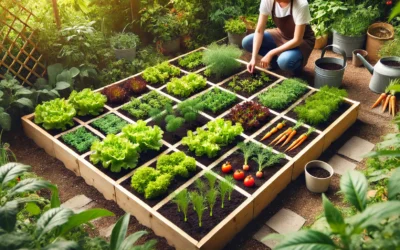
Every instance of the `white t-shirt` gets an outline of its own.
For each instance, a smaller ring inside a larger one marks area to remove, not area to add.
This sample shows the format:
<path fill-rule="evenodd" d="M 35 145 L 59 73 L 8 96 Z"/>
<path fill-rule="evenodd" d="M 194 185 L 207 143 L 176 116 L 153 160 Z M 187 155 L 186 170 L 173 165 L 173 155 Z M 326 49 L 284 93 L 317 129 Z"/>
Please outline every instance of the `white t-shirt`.
<path fill-rule="evenodd" d="M 309 8 L 308 1 L 306 0 L 291 0 L 295 2 L 293 2 L 293 10 L 292 14 L 293 14 L 294 23 L 297 25 L 307 24 L 312 20 Z M 260 9 L 260 13 L 264 15 L 271 16 L 272 14 L 272 9 L 274 1 L 275 0 L 262 0 L 261 2 Z M 283 17 L 290 15 L 290 8 L 291 4 L 289 1 L 289 4 L 284 8 L 280 7 L 279 3 L 277 1 L 275 4 L 275 13 L 276 17 L 280 18 Z"/>

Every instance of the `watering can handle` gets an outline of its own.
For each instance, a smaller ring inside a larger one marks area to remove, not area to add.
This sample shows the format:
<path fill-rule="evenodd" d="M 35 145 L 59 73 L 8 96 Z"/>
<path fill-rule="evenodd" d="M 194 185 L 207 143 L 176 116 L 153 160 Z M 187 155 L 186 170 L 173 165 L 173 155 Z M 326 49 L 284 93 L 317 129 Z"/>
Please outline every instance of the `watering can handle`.
<path fill-rule="evenodd" d="M 343 69 L 346 65 L 346 59 L 347 59 L 345 51 L 343 50 L 338 46 L 334 44 L 330 44 L 332 45 L 328 45 L 322 49 L 321 58 L 323 58 L 325 54 L 327 48 L 330 47 L 334 47 L 339 50 L 341 54 L 343 57 Z"/>

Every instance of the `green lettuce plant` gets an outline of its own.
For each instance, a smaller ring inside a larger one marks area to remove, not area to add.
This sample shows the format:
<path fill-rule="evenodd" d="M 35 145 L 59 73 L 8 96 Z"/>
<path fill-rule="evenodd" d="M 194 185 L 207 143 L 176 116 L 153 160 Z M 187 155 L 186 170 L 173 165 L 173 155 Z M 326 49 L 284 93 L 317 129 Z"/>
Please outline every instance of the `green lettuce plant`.
<path fill-rule="evenodd" d="M 156 168 L 158 170 L 162 173 L 166 173 L 170 174 L 174 176 L 180 176 L 186 178 L 188 178 L 190 173 L 196 171 L 196 162 L 194 158 L 186 155 L 182 152 L 175 152 L 169 155 L 163 155 L 158 158 Z"/>
<path fill-rule="evenodd" d="M 158 197 L 168 192 L 168 187 L 169 187 L 173 178 L 173 176 L 169 174 L 161 174 L 153 181 L 148 184 L 145 191 L 145 198 L 148 199 L 153 199 Z"/>
<path fill-rule="evenodd" d="M 69 104 L 65 99 L 60 99 L 58 98 L 51 101 L 44 102 L 43 104 L 38 105 L 35 109 L 35 113 L 34 122 L 37 124 L 41 124 L 46 130 L 55 129 L 66 130 L 68 126 L 74 126 L 73 118 L 76 114 L 76 110 L 74 109 L 73 105 Z"/>
<path fill-rule="evenodd" d="M 135 124 L 130 124 L 122 128 L 122 136 L 127 138 L 133 143 L 138 143 L 141 152 L 145 152 L 148 150 L 152 150 L 159 151 L 162 146 L 162 141 L 163 131 L 156 125 L 152 127 L 147 125 L 145 121 L 140 120 Z"/>
<path fill-rule="evenodd" d="M 202 59 L 203 57 L 203 53 L 202 51 L 198 51 L 196 52 L 190 53 L 190 54 L 179 59 L 178 62 L 179 66 L 183 67 L 185 69 L 192 70 L 202 65 L 203 65 Z"/>
<path fill-rule="evenodd" d="M 101 93 L 95 92 L 88 88 L 86 88 L 79 92 L 78 92 L 74 90 L 69 97 L 68 102 L 73 105 L 76 111 L 77 111 L 77 115 L 82 116 L 89 115 L 96 116 L 100 114 L 103 110 L 105 104 L 107 100 L 107 98 L 103 95 Z"/>
<path fill-rule="evenodd" d="M 131 187 L 136 191 L 141 194 L 144 194 L 148 184 L 151 182 L 156 180 L 156 179 L 160 174 L 160 172 L 153 168 L 149 167 L 142 167 L 137 170 L 136 170 L 131 179 Z"/>
<path fill-rule="evenodd" d="M 103 141 L 97 141 L 92 144 L 91 150 L 94 151 L 90 156 L 90 161 L 95 164 L 101 163 L 104 168 L 109 168 L 113 172 L 119 172 L 123 169 L 132 169 L 136 167 L 138 162 L 139 156 L 139 144 L 137 143 L 133 144 L 127 139 L 113 134 L 109 134 Z"/>
<path fill-rule="evenodd" d="M 202 89 L 206 87 L 207 83 L 205 78 L 195 73 L 191 73 L 187 75 L 186 75 L 181 78 L 174 78 L 169 82 L 167 84 L 167 89 L 168 93 L 172 94 L 179 97 L 187 97 L 194 93 L 195 92 Z"/>
<path fill-rule="evenodd" d="M 244 22 L 240 19 L 232 19 L 225 21 L 225 27 L 224 27 L 226 32 L 228 33 L 237 34 L 242 34 L 246 33 L 246 26 Z"/>
<path fill-rule="evenodd" d="M 172 77 L 180 76 L 180 72 L 179 68 L 169 64 L 169 62 L 164 62 L 155 66 L 145 69 L 142 75 L 142 76 L 148 83 L 153 84 L 165 83 L 166 81 Z"/>

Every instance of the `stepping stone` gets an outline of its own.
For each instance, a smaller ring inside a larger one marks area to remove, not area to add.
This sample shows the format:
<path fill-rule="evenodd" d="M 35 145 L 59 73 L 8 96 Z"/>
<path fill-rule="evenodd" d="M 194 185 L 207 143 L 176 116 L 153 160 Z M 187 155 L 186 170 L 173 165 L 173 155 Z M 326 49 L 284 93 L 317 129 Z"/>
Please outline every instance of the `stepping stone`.
<path fill-rule="evenodd" d="M 265 223 L 268 226 L 280 234 L 286 234 L 296 232 L 303 226 L 306 220 L 302 217 L 299 215 L 288 209 L 283 208 Z"/>
<path fill-rule="evenodd" d="M 105 228 L 100 228 L 99 230 L 99 234 L 102 238 L 103 237 L 109 238 L 111 236 L 113 228 L 114 228 L 115 224 L 111 224 L 109 227 Z"/>
<path fill-rule="evenodd" d="M 276 247 L 276 246 L 279 242 L 275 240 L 265 239 L 268 235 L 275 233 L 276 233 L 274 230 L 269 227 L 265 225 L 263 225 L 263 226 L 255 235 L 254 233 L 253 239 L 254 239 L 262 243 L 272 249 Z"/>
<path fill-rule="evenodd" d="M 71 209 L 76 213 L 79 213 L 86 210 L 93 208 L 97 205 L 96 204 L 95 202 L 91 202 L 86 205 L 80 208 L 75 209 Z M 98 218 L 98 219 L 92 220 L 92 222 L 93 222 L 97 220 L 101 218 Z"/>
<path fill-rule="evenodd" d="M 329 166 L 330 164 L 334 170 L 334 172 L 340 175 L 343 175 L 346 171 L 353 170 L 356 168 L 356 164 L 353 163 L 349 161 L 338 155 L 334 155 L 328 162 Z"/>
<path fill-rule="evenodd" d="M 373 149 L 375 145 L 359 137 L 355 136 L 354 136 L 349 140 L 339 149 L 338 154 L 344 155 L 345 156 L 351 159 L 355 160 L 359 162 L 363 160 L 364 156 L 368 153 Z"/>
<path fill-rule="evenodd" d="M 71 210 L 77 211 L 86 206 L 93 201 L 89 198 L 84 195 L 78 195 L 74 197 L 65 202 L 61 205 L 61 207 L 68 208 L 73 209 Z"/>

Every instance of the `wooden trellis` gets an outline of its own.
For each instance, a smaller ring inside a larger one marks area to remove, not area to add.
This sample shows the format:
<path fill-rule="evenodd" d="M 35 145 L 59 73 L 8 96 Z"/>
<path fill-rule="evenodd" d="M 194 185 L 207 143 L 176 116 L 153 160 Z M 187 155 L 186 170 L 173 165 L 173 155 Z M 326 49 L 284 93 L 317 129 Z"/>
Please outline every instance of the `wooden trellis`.
<path fill-rule="evenodd" d="M 17 78 L 23 84 L 33 85 L 37 78 L 44 76 L 46 67 L 43 62 L 44 60 L 42 55 L 38 50 L 37 45 L 33 40 L 35 30 L 27 23 L 35 17 L 33 13 L 14 0 L 12 0 L 13 6 L 15 8 L 8 8 L 1 3 L 0 4 L 0 26 L 2 26 L 0 30 L 0 39 L 2 42 L 0 45 L 0 79 L 4 78 L 5 73 L 9 72 Z M 23 20 L 19 17 L 27 17 Z"/>

